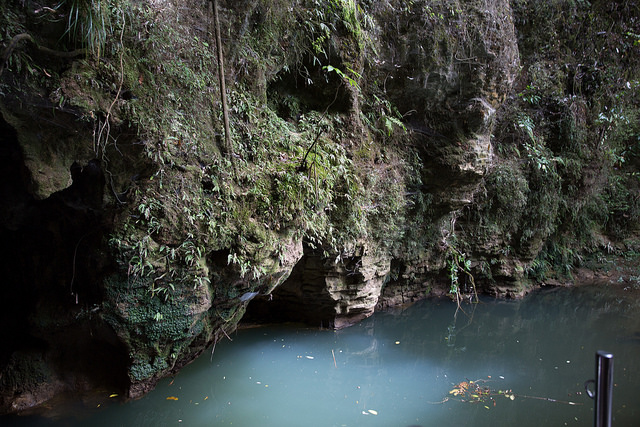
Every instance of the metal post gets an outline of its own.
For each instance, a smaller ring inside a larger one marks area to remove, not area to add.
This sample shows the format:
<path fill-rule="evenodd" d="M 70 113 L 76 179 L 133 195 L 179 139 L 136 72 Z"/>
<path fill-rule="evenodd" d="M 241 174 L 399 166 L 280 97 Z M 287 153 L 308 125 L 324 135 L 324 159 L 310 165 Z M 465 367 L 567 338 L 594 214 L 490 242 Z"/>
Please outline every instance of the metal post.
<path fill-rule="evenodd" d="M 595 416 L 595 427 L 611 427 L 612 421 L 612 408 L 613 386 L 613 354 L 603 351 L 596 352 L 596 383 L 594 396 L 595 402 L 594 408 Z"/>

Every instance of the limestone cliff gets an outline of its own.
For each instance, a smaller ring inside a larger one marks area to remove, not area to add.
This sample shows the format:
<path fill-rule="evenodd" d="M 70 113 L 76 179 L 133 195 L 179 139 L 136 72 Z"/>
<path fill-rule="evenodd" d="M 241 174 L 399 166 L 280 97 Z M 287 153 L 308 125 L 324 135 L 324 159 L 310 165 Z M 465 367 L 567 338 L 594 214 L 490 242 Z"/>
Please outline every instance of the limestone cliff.
<path fill-rule="evenodd" d="M 319 327 L 345 327 L 372 314 L 376 308 L 407 303 L 434 293 L 519 295 L 538 284 L 571 280 L 571 271 L 592 254 L 638 254 L 638 89 L 640 13 L 635 2 L 571 1 L 533 3 L 519 0 L 295 0 L 217 0 L 222 52 L 217 52 L 214 9 L 211 1 L 142 0 L 51 1 L 0 4 L 3 43 L 0 71 L 1 182 L 0 234 L 3 240 L 0 409 L 17 412 L 43 402 L 62 390 L 83 392 L 100 387 L 138 397 L 234 330 L 242 319 L 303 321 Z M 219 73 L 223 64 L 227 93 L 221 93 Z M 229 134 L 225 134 L 224 100 L 228 106 Z"/>

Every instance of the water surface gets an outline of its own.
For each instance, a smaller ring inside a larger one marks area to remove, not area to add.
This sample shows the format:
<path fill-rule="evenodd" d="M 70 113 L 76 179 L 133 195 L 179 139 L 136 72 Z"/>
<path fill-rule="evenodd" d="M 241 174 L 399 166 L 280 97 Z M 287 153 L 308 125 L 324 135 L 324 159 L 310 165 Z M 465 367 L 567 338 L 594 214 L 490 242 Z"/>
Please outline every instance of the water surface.
<path fill-rule="evenodd" d="M 243 330 L 216 345 L 172 379 L 165 379 L 146 398 L 122 404 L 106 397 L 77 416 L 52 419 L 13 419 L 9 425 L 171 426 L 490 426 L 501 425 L 534 426 L 593 425 L 593 402 L 584 394 L 583 382 L 594 377 L 596 350 L 605 350 L 614 353 L 614 426 L 640 425 L 640 300 L 625 290 L 586 286 L 537 292 L 519 301 L 484 299 L 480 304 L 463 306 L 465 313 L 456 310 L 456 305 L 448 300 L 426 300 L 405 309 L 379 313 L 353 327 L 338 331 L 310 329 L 284 325 Z M 487 392 L 485 398 L 462 397 L 449 393 L 464 381 L 478 381 Z"/>

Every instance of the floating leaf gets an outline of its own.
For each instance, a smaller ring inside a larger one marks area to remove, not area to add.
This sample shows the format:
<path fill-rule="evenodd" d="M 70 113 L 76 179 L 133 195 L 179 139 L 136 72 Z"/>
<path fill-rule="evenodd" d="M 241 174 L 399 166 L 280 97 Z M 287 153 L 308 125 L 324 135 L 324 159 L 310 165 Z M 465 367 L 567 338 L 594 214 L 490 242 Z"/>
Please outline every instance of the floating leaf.
<path fill-rule="evenodd" d="M 108 397 L 113 398 L 118 396 L 118 394 L 116 393 L 112 394 Z"/>
<path fill-rule="evenodd" d="M 165 399 L 167 400 L 171 400 L 175 401 L 180 400 L 176 397 L 174 396 L 170 396 Z"/>

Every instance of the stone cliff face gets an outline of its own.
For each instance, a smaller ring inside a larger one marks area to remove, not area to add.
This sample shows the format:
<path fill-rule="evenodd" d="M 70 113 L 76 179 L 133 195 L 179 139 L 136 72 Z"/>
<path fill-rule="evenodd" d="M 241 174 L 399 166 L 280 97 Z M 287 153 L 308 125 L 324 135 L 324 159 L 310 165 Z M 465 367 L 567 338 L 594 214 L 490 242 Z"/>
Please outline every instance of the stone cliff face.
<path fill-rule="evenodd" d="M 405 1 L 303 0 L 292 2 L 258 0 L 218 1 L 230 123 L 230 144 L 226 144 L 213 19 L 208 2 L 113 0 L 38 8 L 17 2 L 0 6 L 5 35 L 0 82 L 2 189 L 3 286 L 0 408 L 16 412 L 43 402 L 62 390 L 82 392 L 101 386 L 136 398 L 234 330 L 242 319 L 300 321 L 321 327 L 344 328 L 384 307 L 411 302 L 431 294 L 482 292 L 517 296 L 538 283 L 566 279 L 585 251 L 632 251 L 638 230 L 637 131 L 638 7 L 631 3 L 574 2 L 534 5 L 521 1 Z M 602 36 L 591 44 L 571 36 L 576 28 Z"/>
<path fill-rule="evenodd" d="M 422 172 L 423 191 L 433 196 L 438 207 L 448 214 L 470 203 L 480 181 L 493 162 L 491 135 L 494 127 L 496 112 L 510 93 L 512 85 L 519 71 L 519 56 L 511 9 L 508 1 L 452 3 L 448 5 L 428 5 L 416 3 L 397 12 L 391 3 L 378 10 L 381 29 L 378 39 L 380 46 L 379 66 L 372 69 L 376 79 L 386 82 L 384 88 L 391 102 L 403 113 L 408 127 L 413 131 L 412 140 L 419 150 L 424 164 Z M 430 11 L 428 16 L 422 15 L 425 7 Z"/>
<path fill-rule="evenodd" d="M 251 304 L 251 312 L 247 314 L 250 321 L 288 321 L 295 320 L 319 327 L 340 328 L 351 325 L 371 315 L 374 311 L 390 269 L 390 256 L 383 254 L 367 253 L 368 248 L 360 247 L 351 255 L 334 259 L 323 256 L 321 252 L 308 248 L 287 279 L 268 296 L 257 296 Z"/>

